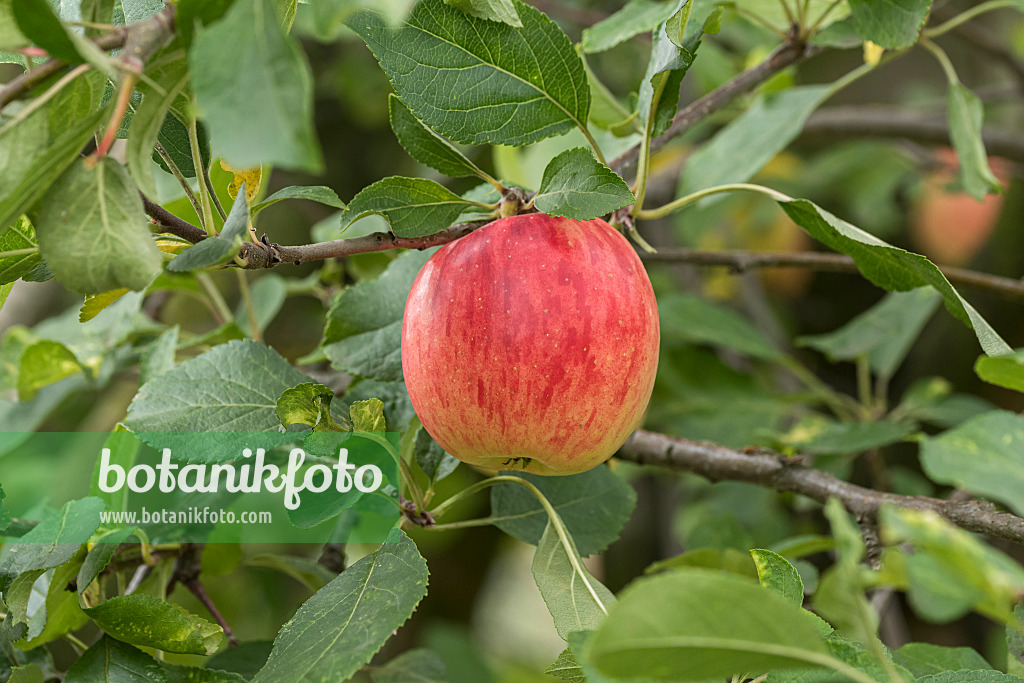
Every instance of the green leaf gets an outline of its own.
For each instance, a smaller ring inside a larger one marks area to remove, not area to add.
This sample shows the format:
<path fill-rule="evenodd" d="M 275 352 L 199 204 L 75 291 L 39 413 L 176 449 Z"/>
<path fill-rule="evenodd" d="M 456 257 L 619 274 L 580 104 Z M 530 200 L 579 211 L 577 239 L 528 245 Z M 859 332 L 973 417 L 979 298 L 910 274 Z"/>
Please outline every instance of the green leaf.
<path fill-rule="evenodd" d="M 585 570 L 578 552 L 570 537 L 571 552 L 564 546 L 556 529 L 549 520 L 535 552 L 532 568 L 534 578 L 552 617 L 559 636 L 566 640 L 570 632 L 596 629 L 604 619 L 615 599 L 611 592 Z"/>
<path fill-rule="evenodd" d="M 139 379 L 140 385 L 158 377 L 173 369 L 175 365 L 175 358 L 179 335 L 179 327 L 175 325 L 162 333 L 157 339 L 146 346 L 142 353 L 139 368 Z"/>
<path fill-rule="evenodd" d="M 367 44 L 380 63 L 404 103 L 431 128 L 451 140 L 466 144 L 526 145 L 585 125 L 590 104 L 589 87 L 584 69 L 567 36 L 541 12 L 517 0 L 511 0 L 524 28 L 477 18 L 464 13 L 439 0 L 423 0 L 399 28 L 389 28 L 384 17 L 373 11 L 360 11 L 346 22 Z"/>
<path fill-rule="evenodd" d="M 254 683 L 276 683 L 280 681 L 340 681 L 348 678 L 373 656 L 395 630 L 406 621 L 425 594 L 428 574 L 426 564 L 413 543 L 403 532 L 397 530 L 375 552 L 359 560 L 306 601 L 279 633 L 267 663 L 254 679 Z"/>
<path fill-rule="evenodd" d="M 167 683 L 167 679 L 160 666 L 153 658 L 132 646 L 105 635 L 95 644 L 91 646 L 67 672 L 64 683 Z"/>
<path fill-rule="evenodd" d="M 309 65 L 296 40 L 285 33 L 276 17 L 273 0 L 258 0 L 253 2 L 235 2 L 220 20 L 196 34 L 189 52 L 193 88 L 198 107 L 209 130 L 215 154 L 224 158 L 236 169 L 268 164 L 316 173 L 322 169 L 323 162 L 313 123 L 313 84 Z"/>
<path fill-rule="evenodd" d="M 19 364 L 18 383 L 18 395 L 20 401 L 31 401 L 42 387 L 48 386 L 83 370 L 73 353 L 62 344 L 48 340 L 41 340 L 30 345 L 22 353 Z"/>
<path fill-rule="evenodd" d="M 122 288 L 93 295 L 86 295 L 79 313 L 79 322 L 84 323 L 94 318 L 101 312 L 127 294 L 130 290 Z"/>
<path fill-rule="evenodd" d="M 384 414 L 384 405 L 381 400 L 374 398 L 355 402 L 350 407 L 350 418 L 352 422 L 352 432 L 386 432 L 387 430 Z"/>
<path fill-rule="evenodd" d="M 541 184 L 534 201 L 539 210 L 550 215 L 561 216 L 576 220 L 590 220 L 632 203 L 635 199 L 629 187 L 621 177 L 595 158 L 591 150 L 581 147 L 564 151 L 553 158 L 546 166 Z"/>
<path fill-rule="evenodd" d="M 919 683 L 1019 683 L 1021 677 L 992 670 L 980 671 L 966 671 L 948 671 L 917 679 Z"/>
<path fill-rule="evenodd" d="M 946 671 L 967 670 L 973 670 L 978 671 L 992 668 L 986 660 L 971 647 L 947 647 L 926 643 L 909 643 L 892 652 L 894 662 L 910 670 L 914 676 L 921 677 Z"/>
<path fill-rule="evenodd" d="M 435 250 L 405 252 L 388 265 L 384 272 L 375 279 L 362 281 L 339 292 L 332 301 L 325 330 L 325 342 L 331 343 L 356 335 L 380 329 L 402 320 L 406 300 L 415 278 L 422 266 Z"/>
<path fill-rule="evenodd" d="M 667 337 L 732 349 L 753 357 L 768 360 L 779 360 L 782 354 L 768 339 L 744 318 L 730 309 L 690 294 L 670 294 L 659 298 L 659 316 L 664 333 Z"/>
<path fill-rule="evenodd" d="M 12 0 L 11 7 L 20 31 L 36 45 L 44 49 L 53 57 L 72 63 L 81 63 L 83 59 L 74 43 L 51 6 L 46 0 Z"/>
<path fill-rule="evenodd" d="M 865 38 L 887 49 L 903 49 L 914 44 L 927 18 L 932 4 L 932 0 L 849 0 L 850 11 L 857 31 Z"/>
<path fill-rule="evenodd" d="M 436 182 L 428 179 L 393 176 L 376 182 L 362 190 L 354 197 L 340 219 L 342 231 L 357 220 L 370 214 L 379 214 L 387 220 L 393 233 L 399 237 L 421 237 L 431 235 L 453 224 L 462 212 L 476 204 L 460 197 Z"/>
<path fill-rule="evenodd" d="M 717 31 L 719 11 L 713 3 L 701 3 L 696 9 L 689 0 L 677 0 L 672 15 L 655 29 L 653 34 L 651 55 L 638 94 L 638 112 L 644 122 L 652 121 L 650 127 L 652 136 L 659 136 L 667 130 L 677 110 L 680 85 L 694 60 L 704 32 Z"/>
<path fill-rule="evenodd" d="M 221 230 L 216 236 L 208 237 L 181 252 L 168 264 L 167 269 L 174 272 L 182 272 L 222 265 L 231 261 L 239 252 L 243 242 L 242 238 L 248 227 L 250 216 L 246 191 L 246 183 L 243 182 Z"/>
<path fill-rule="evenodd" d="M 580 666 L 570 648 L 567 648 L 561 652 L 556 660 L 549 666 L 545 669 L 544 673 L 564 683 L 587 683 L 587 677 Z"/>
<path fill-rule="evenodd" d="M 119 288 L 144 290 L 161 271 L 162 258 L 147 226 L 147 221 L 138 191 L 121 165 L 108 157 L 91 166 L 80 158 L 54 184 L 33 220 L 39 241 L 40 253 L 59 280 L 70 290 L 87 294 L 96 294 Z"/>
<path fill-rule="evenodd" d="M 324 186 L 290 186 L 282 189 L 252 206 L 250 213 L 254 216 L 262 210 L 285 199 L 303 199 L 317 202 L 324 205 L 340 209 L 346 208 L 345 204 L 338 198 L 336 193 L 331 188 Z"/>
<path fill-rule="evenodd" d="M 6 683 L 44 683 L 44 676 L 42 670 L 37 664 L 31 663 L 23 667 L 13 667 L 10 676 Z"/>
<path fill-rule="evenodd" d="M 142 442 L 133 437 L 123 425 L 118 424 L 104 442 L 103 447 L 110 449 L 110 463 L 121 466 L 127 471 L 134 465 Z M 99 471 L 101 460 L 97 458 L 94 466 L 93 475 L 90 484 L 90 495 L 103 501 L 105 509 L 109 511 L 121 511 L 126 509 L 129 489 L 124 487 L 117 491 L 111 492 L 102 491 L 99 485 L 100 478 Z"/>
<path fill-rule="evenodd" d="M 205 668 L 175 665 L 160 661 L 160 668 L 166 677 L 167 683 L 245 683 L 246 679 L 239 674 Z"/>
<path fill-rule="evenodd" d="M 449 142 L 421 122 L 393 92 L 389 97 L 389 106 L 391 127 L 401 145 L 413 159 L 442 173 L 451 177 L 463 177 L 475 175 L 486 180 L 488 176 Z"/>
<path fill-rule="evenodd" d="M 287 428 L 295 424 L 304 424 L 313 427 L 313 431 L 340 431 L 343 429 L 335 424 L 330 411 L 331 403 L 335 397 L 332 390 L 324 385 L 311 382 L 306 382 L 284 391 L 278 399 L 275 411 L 283 426 Z"/>
<path fill-rule="evenodd" d="M 957 80 L 950 82 L 947 98 L 947 112 L 950 129 L 950 135 L 960 163 L 960 181 L 965 191 L 979 201 L 991 192 L 999 193 L 1003 188 L 989 166 L 987 155 L 982 137 L 983 107 L 981 99 Z"/>
<path fill-rule="evenodd" d="M 936 482 L 948 484 L 1003 502 L 1018 515 L 1024 515 L 1024 417 L 1005 411 L 992 411 L 970 419 L 959 426 L 933 437 L 923 438 L 921 444 L 921 464 L 927 475 Z"/>
<path fill-rule="evenodd" d="M 401 337 L 402 321 L 398 320 L 377 330 L 355 335 L 323 347 L 324 353 L 334 367 L 355 376 L 371 378 L 382 381 L 395 381 L 403 379 L 401 359 Z"/>
<path fill-rule="evenodd" d="M 1011 624 L 1006 628 L 1007 662 L 1007 667 L 1008 673 L 1024 677 L 1024 633 L 1018 626 Z M 1024 605 L 1017 605 L 1013 612 L 1018 624 L 1024 624 Z"/>
<path fill-rule="evenodd" d="M 78 595 L 82 595 L 90 586 L 108 564 L 118 550 L 120 543 L 124 542 L 136 532 L 134 528 L 115 530 L 103 536 L 95 542 L 92 548 L 88 552 L 77 574 L 76 580 Z"/>
<path fill-rule="evenodd" d="M 5 546 L 5 553 L 0 562 L 0 593 L 5 593 L 11 582 L 22 573 L 34 570 L 46 570 L 63 564 L 73 557 L 81 544 L 85 542 L 100 525 L 100 513 L 104 508 L 103 503 L 99 498 L 89 497 L 66 503 L 59 512 L 44 519 L 30 531 L 16 541 L 9 541 Z"/>
<path fill-rule="evenodd" d="M 6 127 L 0 135 L 0 229 L 8 227 L 46 194 L 60 175 L 77 159 L 105 113 L 105 109 L 98 108 L 103 91 L 103 79 L 98 73 L 87 73 L 62 90 L 45 106 L 14 126 Z"/>
<path fill-rule="evenodd" d="M 658 680 L 698 680 L 708 678 L 724 678 L 753 671 L 764 672 L 782 668 L 842 665 L 829 655 L 816 630 L 813 622 L 800 607 L 749 580 L 718 572 L 690 568 L 637 580 L 623 591 L 609 611 L 608 617 L 590 639 L 583 658 L 595 665 L 600 673 L 616 678 L 647 677 Z"/>
<path fill-rule="evenodd" d="M 583 50 L 588 53 L 595 53 L 607 50 L 639 34 L 652 31 L 671 16 L 677 9 L 676 2 L 660 0 L 631 0 L 627 4 L 611 15 L 590 27 L 583 30 L 581 44 Z"/>
<path fill-rule="evenodd" d="M 95 606 L 83 610 L 105 633 L 121 641 L 139 647 L 152 647 L 162 651 L 186 654 L 211 655 L 219 649 L 224 638 L 223 630 L 218 625 L 201 618 L 179 606 L 166 602 L 155 596 L 138 593 L 115 596 Z"/>
<path fill-rule="evenodd" d="M 974 369 L 979 378 L 992 384 L 1024 393 L 1024 349 L 1018 349 L 1010 354 L 993 357 L 983 356 L 976 361 Z"/>
<path fill-rule="evenodd" d="M 147 79 L 140 82 L 139 90 L 143 95 L 142 102 L 133 115 L 129 130 L 126 151 L 126 161 L 129 172 L 143 194 L 152 197 L 156 196 L 152 160 L 154 150 L 172 104 L 189 82 L 188 64 L 182 53 L 172 52 L 147 65 L 146 73 Z"/>
<path fill-rule="evenodd" d="M 288 297 L 288 287 L 284 278 L 272 273 L 260 276 L 250 287 L 250 294 L 258 330 L 263 332 L 276 317 L 284 305 Z M 234 313 L 236 323 L 243 334 L 251 338 L 254 334 L 244 300 L 239 302 Z"/>
<path fill-rule="evenodd" d="M 185 178 L 196 178 L 195 164 L 192 155 L 188 129 L 182 118 L 187 120 L 192 108 L 191 100 L 180 97 L 165 118 L 157 140 Z M 208 168 L 211 161 L 210 143 L 204 127 L 200 121 L 197 125 L 197 134 L 202 162 Z M 154 149 L 152 158 L 165 172 L 171 173 L 163 157 Z"/>
<path fill-rule="evenodd" d="M 793 87 L 781 92 L 768 93 L 760 96 L 750 108 L 719 131 L 706 143 L 696 150 L 687 162 L 694 169 L 700 169 L 699 173 L 685 173 L 681 179 L 679 193 L 685 195 L 721 184 L 746 182 L 760 171 L 801 132 L 808 117 L 831 93 L 830 86 L 823 85 Z"/>
<path fill-rule="evenodd" d="M 143 385 L 129 407 L 126 425 L 134 432 L 278 431 L 281 423 L 276 414 L 277 400 L 284 391 L 310 379 L 296 370 L 274 350 L 259 342 L 244 340 L 222 344 L 203 354 L 188 360 L 160 376 L 158 380 Z"/>
<path fill-rule="evenodd" d="M 884 507 L 879 516 L 881 537 L 886 545 L 912 544 L 914 552 L 887 557 L 886 564 L 898 571 L 903 564 L 906 576 L 899 581 L 908 587 L 908 599 L 915 611 L 927 620 L 942 623 L 958 618 L 972 609 L 990 618 L 1006 623 L 1011 623 L 1014 608 L 1024 590 L 1024 570 L 1012 559 L 987 545 L 969 533 L 954 526 L 933 512 Z"/>
<path fill-rule="evenodd" d="M 571 476 L 549 477 L 520 473 L 515 474 L 532 483 L 543 493 L 565 524 L 581 554 L 591 555 L 602 551 L 617 538 L 636 504 L 636 494 L 631 486 L 605 466 L 600 466 L 585 472 Z M 495 525 L 507 533 L 527 543 L 537 544 L 542 540 L 549 518 L 538 500 L 523 486 L 512 483 L 501 483 L 491 487 L 491 513 Z"/>
<path fill-rule="evenodd" d="M 38 246 L 34 229 L 31 223 L 26 216 L 19 216 L 12 226 L 0 233 L 0 252 L 4 252 L 29 249 L 37 249 Z M 35 253 L 7 256 L 0 258 L 0 284 L 7 284 L 19 279 L 41 263 L 41 258 L 37 251 Z"/>
<path fill-rule="evenodd" d="M 523 26 L 512 0 L 445 0 L 447 4 L 475 17 L 503 23 L 516 28 L 522 28 Z"/>
<path fill-rule="evenodd" d="M 28 650 L 54 641 L 72 631 L 79 629 L 88 622 L 88 618 L 79 606 L 79 594 L 73 590 L 68 590 L 68 585 L 75 579 L 85 554 L 81 549 L 72 560 L 45 573 L 33 582 L 34 597 L 42 597 L 44 601 L 38 608 L 34 616 L 30 615 L 28 632 L 25 640 L 19 643 L 19 647 Z"/>
<path fill-rule="evenodd" d="M 392 659 L 382 666 L 371 669 L 370 674 L 371 683 L 445 683 L 448 679 L 445 664 L 437 654 L 430 650 L 424 649 L 412 649 Z"/>
<path fill-rule="evenodd" d="M 947 309 L 958 319 L 974 331 L 985 354 L 996 356 L 1008 353 L 1012 350 L 979 313 L 952 287 L 938 268 L 923 256 L 899 249 L 840 219 L 807 200 L 796 199 L 778 202 L 790 218 L 818 240 L 835 250 L 852 256 L 860 272 L 874 284 L 887 290 L 905 291 L 926 285 L 934 287 L 943 297 Z"/>
<path fill-rule="evenodd" d="M 413 455 L 418 465 L 433 485 L 447 476 L 456 469 L 460 461 L 446 452 L 436 443 L 425 429 L 421 428 L 416 432 L 413 448 Z"/>
<path fill-rule="evenodd" d="M 802 605 L 804 594 L 804 586 L 799 574 L 794 566 L 782 556 L 772 551 L 764 549 L 750 549 L 750 554 L 754 561 L 761 585 L 777 593 L 789 601 L 797 605 Z"/>
<path fill-rule="evenodd" d="M 922 287 L 906 292 L 890 292 L 877 304 L 834 332 L 818 335 L 804 336 L 797 339 L 798 345 L 810 347 L 822 352 L 832 361 L 855 361 L 864 356 L 868 358 L 872 371 L 890 377 L 899 367 L 913 343 L 939 304 L 940 298 L 935 290 L 929 287 Z"/>

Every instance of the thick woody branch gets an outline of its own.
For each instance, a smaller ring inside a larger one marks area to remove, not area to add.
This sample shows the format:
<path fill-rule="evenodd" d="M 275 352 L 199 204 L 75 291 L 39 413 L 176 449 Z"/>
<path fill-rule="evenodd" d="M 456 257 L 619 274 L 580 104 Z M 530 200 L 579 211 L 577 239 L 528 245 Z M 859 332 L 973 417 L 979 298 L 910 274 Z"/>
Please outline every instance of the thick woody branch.
<path fill-rule="evenodd" d="M 803 252 L 779 253 L 738 250 L 717 251 L 680 248 L 660 248 L 656 254 L 639 254 L 644 261 L 682 263 L 711 267 L 726 267 L 737 273 L 756 269 L 779 268 L 803 268 L 817 271 L 838 272 L 857 272 L 858 268 L 851 257 L 841 254 L 821 252 Z M 1024 280 L 998 276 L 950 266 L 938 266 L 940 270 L 952 284 L 981 291 L 1015 301 L 1024 302 Z"/>
<path fill-rule="evenodd" d="M 97 37 L 94 41 L 98 48 L 105 51 L 126 47 L 122 60 L 130 58 L 137 63 L 143 63 L 147 57 L 173 34 L 175 9 L 174 5 L 169 5 L 160 12 L 143 21 L 127 26 L 119 26 L 109 33 Z M 68 66 L 67 62 L 57 59 L 50 59 L 18 76 L 0 88 L 0 109 L 24 95 L 51 76 Z"/>
<path fill-rule="evenodd" d="M 890 138 L 903 138 L 929 144 L 944 145 L 951 144 L 950 132 L 947 124 L 943 119 L 928 118 L 914 112 L 888 107 L 844 106 L 821 109 L 811 115 L 805 124 L 800 139 L 832 142 L 838 139 L 870 136 Z M 1018 133 L 987 126 L 982 132 L 986 150 L 990 155 L 1003 157 L 1019 162 L 1024 162 L 1024 139 Z"/>
<path fill-rule="evenodd" d="M 1024 545 L 1024 519 L 1008 513 L 998 512 L 989 502 L 956 502 L 920 496 L 906 496 L 876 491 L 840 480 L 828 473 L 802 465 L 799 458 L 786 458 L 780 455 L 736 451 L 708 443 L 689 441 L 641 430 L 634 433 L 620 450 L 617 457 L 637 463 L 693 472 L 714 481 L 725 480 L 748 482 L 781 491 L 797 493 L 822 503 L 831 498 L 838 498 L 848 511 L 861 519 L 874 520 L 883 505 L 919 510 L 932 510 L 962 529 Z"/>
<path fill-rule="evenodd" d="M 683 108 L 675 115 L 671 124 L 665 133 L 651 141 L 651 152 L 656 151 L 673 139 L 713 113 L 718 111 L 733 101 L 739 96 L 752 90 L 786 68 L 796 63 L 812 53 L 812 48 L 796 41 L 784 44 L 771 53 L 764 61 L 742 72 L 718 88 Z M 610 162 L 610 167 L 625 178 L 634 172 L 639 156 L 639 144 Z"/>

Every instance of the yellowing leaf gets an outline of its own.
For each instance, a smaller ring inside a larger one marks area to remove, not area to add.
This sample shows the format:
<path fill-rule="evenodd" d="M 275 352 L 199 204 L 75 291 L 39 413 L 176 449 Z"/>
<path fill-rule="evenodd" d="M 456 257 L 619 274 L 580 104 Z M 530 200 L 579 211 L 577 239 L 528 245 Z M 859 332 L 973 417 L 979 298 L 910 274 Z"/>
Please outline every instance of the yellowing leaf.
<path fill-rule="evenodd" d="M 885 50 L 885 48 L 871 41 L 865 41 L 863 45 L 863 55 L 865 63 L 872 66 L 877 66 Z"/>
<path fill-rule="evenodd" d="M 193 245 L 188 241 L 178 237 L 166 234 L 162 234 L 156 238 L 156 243 L 159 250 L 164 253 L 176 254 Z"/>
<path fill-rule="evenodd" d="M 255 199 L 259 192 L 262 175 L 262 167 L 260 166 L 244 169 L 235 169 L 223 160 L 219 162 L 223 169 L 233 174 L 234 178 L 228 187 L 228 194 L 233 199 L 237 198 L 238 193 L 242 183 L 245 183 L 247 188 L 247 201 L 251 204 Z"/>
<path fill-rule="evenodd" d="M 119 299 L 130 290 L 126 288 L 119 288 L 98 294 L 86 296 L 79 314 L 79 322 L 83 323 L 93 319 L 96 315 Z"/>

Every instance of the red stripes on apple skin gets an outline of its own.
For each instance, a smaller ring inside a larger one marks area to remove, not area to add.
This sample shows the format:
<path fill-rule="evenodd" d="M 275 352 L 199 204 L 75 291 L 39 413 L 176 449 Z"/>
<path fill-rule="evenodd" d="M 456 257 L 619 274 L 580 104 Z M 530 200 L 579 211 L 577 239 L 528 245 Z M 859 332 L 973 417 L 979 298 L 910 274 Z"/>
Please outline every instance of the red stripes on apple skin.
<path fill-rule="evenodd" d="M 528 470 L 546 474 L 568 474 L 587 470 L 606 460 L 639 424 L 653 388 L 658 357 L 659 327 L 655 296 L 641 262 L 626 239 L 602 220 L 582 222 L 539 214 L 527 214 L 499 220 L 441 248 L 423 267 L 412 286 L 404 314 L 402 348 L 403 371 L 413 405 L 429 434 L 452 455 L 473 464 L 498 468 L 508 458 L 532 458 Z"/>

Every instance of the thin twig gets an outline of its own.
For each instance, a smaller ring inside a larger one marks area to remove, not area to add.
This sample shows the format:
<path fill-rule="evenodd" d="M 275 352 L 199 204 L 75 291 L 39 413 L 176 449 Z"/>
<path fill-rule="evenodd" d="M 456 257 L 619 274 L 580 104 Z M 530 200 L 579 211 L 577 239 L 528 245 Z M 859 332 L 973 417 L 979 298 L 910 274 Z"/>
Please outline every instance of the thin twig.
<path fill-rule="evenodd" d="M 831 498 L 838 498 L 847 510 L 859 519 L 875 520 L 882 506 L 889 505 L 910 509 L 934 511 L 957 526 L 969 531 L 1024 544 L 1024 519 L 1008 513 L 998 512 L 992 504 L 984 502 L 955 502 L 920 496 L 907 496 L 880 492 L 843 481 L 826 472 L 804 466 L 798 458 L 786 458 L 780 455 L 740 452 L 712 444 L 685 440 L 640 430 L 634 433 L 618 453 L 619 458 L 633 462 L 693 472 L 714 481 L 723 480 L 748 482 L 775 489 L 781 492 L 795 492 L 822 503 Z"/>
<path fill-rule="evenodd" d="M 726 267 L 737 273 L 755 269 L 778 268 L 800 268 L 829 272 L 857 272 L 858 268 L 851 257 L 841 254 L 821 252 L 794 252 L 786 253 L 733 250 L 719 251 L 661 247 L 656 254 L 641 254 L 641 258 L 647 261 L 682 263 L 703 266 L 717 266 Z M 952 284 L 959 285 L 1019 302 L 1024 302 L 1024 280 L 998 276 L 957 267 L 937 266 Z"/>
<path fill-rule="evenodd" d="M 845 138 L 871 136 L 890 138 L 904 138 L 924 143 L 943 145 L 951 144 L 949 127 L 944 119 L 929 117 L 912 111 L 891 107 L 858 106 L 852 105 L 830 107 L 818 110 L 809 117 L 800 136 L 800 141 L 819 140 L 833 142 L 838 138 Z M 981 133 L 987 153 L 1024 163 L 1024 139 L 1018 132 L 992 127 L 985 127 Z"/>

